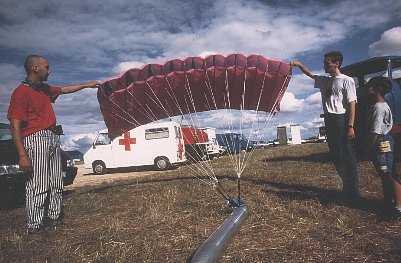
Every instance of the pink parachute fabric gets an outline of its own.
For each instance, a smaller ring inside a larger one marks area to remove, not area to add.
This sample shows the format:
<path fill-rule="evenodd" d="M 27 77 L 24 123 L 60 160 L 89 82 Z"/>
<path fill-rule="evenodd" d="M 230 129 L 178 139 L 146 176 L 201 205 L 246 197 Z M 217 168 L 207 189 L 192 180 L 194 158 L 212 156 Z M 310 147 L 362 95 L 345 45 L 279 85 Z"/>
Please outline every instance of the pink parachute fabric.
<path fill-rule="evenodd" d="M 279 104 L 291 77 L 291 69 L 290 65 L 275 59 L 269 59 L 259 55 L 245 56 L 241 54 L 234 54 L 226 56 L 216 54 L 205 57 L 189 57 L 183 60 L 177 59 L 167 61 L 164 65 L 156 64 L 148 64 L 139 69 L 134 68 L 104 82 L 98 92 L 98 101 L 111 139 L 116 137 L 133 128 L 161 119 L 174 116 L 220 109 L 254 110 L 274 113 L 279 110 Z"/>

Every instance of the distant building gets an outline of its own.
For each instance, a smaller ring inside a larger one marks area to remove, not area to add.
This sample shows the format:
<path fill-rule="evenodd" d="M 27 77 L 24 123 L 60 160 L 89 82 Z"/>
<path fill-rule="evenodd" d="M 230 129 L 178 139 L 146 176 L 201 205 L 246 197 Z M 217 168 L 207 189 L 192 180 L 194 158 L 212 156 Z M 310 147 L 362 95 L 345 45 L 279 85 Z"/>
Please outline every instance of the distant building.
<path fill-rule="evenodd" d="M 297 123 L 296 125 L 290 125 L 290 138 L 288 138 L 287 132 L 287 128 L 288 127 L 284 126 L 277 127 L 277 134 L 278 140 L 280 145 L 295 144 L 301 144 L 302 140 L 301 141 L 300 127 Z"/>
<path fill-rule="evenodd" d="M 279 126 L 281 127 L 277 127 L 277 135 L 279 142 L 280 145 L 286 145 L 288 140 L 286 128 L 286 126 Z"/>
<path fill-rule="evenodd" d="M 300 127 L 297 123 L 296 125 L 290 125 L 291 139 L 291 143 L 294 144 L 301 144 L 301 140 Z"/>

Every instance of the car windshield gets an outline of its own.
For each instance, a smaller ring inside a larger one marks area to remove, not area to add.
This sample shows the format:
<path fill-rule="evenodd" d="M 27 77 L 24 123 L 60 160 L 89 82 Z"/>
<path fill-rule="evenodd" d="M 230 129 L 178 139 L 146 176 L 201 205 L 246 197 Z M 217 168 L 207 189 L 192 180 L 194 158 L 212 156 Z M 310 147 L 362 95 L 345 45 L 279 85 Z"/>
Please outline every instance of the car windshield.
<path fill-rule="evenodd" d="M 12 139 L 11 133 L 9 129 L 7 128 L 0 128 L 0 139 L 1 141 L 5 140 L 9 140 Z"/>

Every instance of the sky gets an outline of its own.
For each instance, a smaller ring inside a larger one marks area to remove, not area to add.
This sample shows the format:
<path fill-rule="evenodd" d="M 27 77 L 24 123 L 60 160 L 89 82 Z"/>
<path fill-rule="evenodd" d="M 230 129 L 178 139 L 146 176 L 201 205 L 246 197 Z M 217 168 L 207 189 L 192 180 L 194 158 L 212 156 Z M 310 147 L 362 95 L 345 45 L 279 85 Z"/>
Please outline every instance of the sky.
<path fill-rule="evenodd" d="M 401 55 L 401 0 L 368 1 L 364 0 L 303 1 L 213 0 L 152 0 L 115 0 L 111 1 L 59 0 L 40 0 L 30 1 L 0 0 L 0 122 L 7 122 L 7 112 L 11 93 L 25 76 L 23 65 L 26 55 L 39 54 L 47 58 L 51 67 L 48 84 L 61 86 L 95 80 L 104 80 L 123 71 L 149 63 L 162 63 L 170 59 L 217 53 L 225 55 L 234 53 L 257 54 L 281 60 L 288 63 L 292 60 L 299 60 L 316 73 L 323 73 L 322 62 L 323 54 L 332 50 L 341 50 L 344 55 L 344 65 L 381 55 Z M 65 134 L 62 138 L 62 148 L 66 150 L 79 150 L 84 153 L 90 146 L 97 131 L 106 127 L 100 111 L 95 89 L 85 89 L 73 94 L 61 95 L 54 105 L 58 123 L 63 125 Z M 302 74 L 299 69 L 294 68 L 292 78 L 281 103 L 281 111 L 271 119 L 263 139 L 276 139 L 276 127 L 300 124 L 302 139 L 316 135 L 323 121 L 319 116 L 322 112 L 320 94 L 313 87 L 313 80 Z M 212 126 L 215 119 L 211 113 L 205 116 L 203 125 Z"/>

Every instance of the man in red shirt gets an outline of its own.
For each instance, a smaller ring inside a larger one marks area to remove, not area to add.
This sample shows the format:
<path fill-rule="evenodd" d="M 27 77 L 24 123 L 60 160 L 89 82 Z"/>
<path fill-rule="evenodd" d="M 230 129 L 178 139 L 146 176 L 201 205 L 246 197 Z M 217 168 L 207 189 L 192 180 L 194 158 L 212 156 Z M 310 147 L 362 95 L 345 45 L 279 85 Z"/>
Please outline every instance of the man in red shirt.
<path fill-rule="evenodd" d="M 44 227 L 43 223 L 45 218 L 53 225 L 61 220 L 60 219 L 63 184 L 60 151 L 60 133 L 56 131 L 56 118 L 51 103 L 55 102 L 59 95 L 75 92 L 85 88 L 98 88 L 100 83 L 97 81 L 63 87 L 50 86 L 42 82 L 47 80 L 50 73 L 50 68 L 47 59 L 42 56 L 35 55 L 31 55 L 26 58 L 24 66 L 27 76 L 23 82 L 13 91 L 8 112 L 8 116 L 11 126 L 11 131 L 19 156 L 19 166 L 22 171 L 32 173 L 31 177 L 26 183 L 26 206 L 28 221 L 28 234 L 34 234 L 41 233 Z M 48 196 L 50 202 L 46 208 L 45 201 Z"/>

